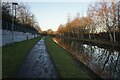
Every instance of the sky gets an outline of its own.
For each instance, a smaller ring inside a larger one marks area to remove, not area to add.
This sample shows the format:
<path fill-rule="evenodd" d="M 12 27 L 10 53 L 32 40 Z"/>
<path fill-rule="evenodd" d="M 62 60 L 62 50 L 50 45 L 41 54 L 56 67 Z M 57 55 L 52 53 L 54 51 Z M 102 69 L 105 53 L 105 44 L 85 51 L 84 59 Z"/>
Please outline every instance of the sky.
<path fill-rule="evenodd" d="M 91 4 L 91 2 L 103 1 L 108 2 L 113 0 L 5 0 L 3 1 L 10 2 L 22 2 L 27 4 L 30 8 L 30 10 L 35 16 L 36 21 L 38 22 L 41 29 L 41 30 L 46 31 L 44 30 L 53 29 L 51 30 L 55 31 L 57 30 L 59 25 L 62 24 L 68 23 L 67 22 L 67 17 L 69 13 L 72 20 L 77 14 L 78 12 L 80 15 L 81 16 L 86 16 L 87 9 L 89 4 Z M 117 1 L 119 0 L 114 0 Z"/>
<path fill-rule="evenodd" d="M 36 21 L 38 22 L 41 29 L 41 30 L 46 31 L 44 30 L 53 29 L 51 30 L 55 31 L 57 30 L 59 25 L 61 24 L 65 24 L 67 21 L 68 14 L 70 14 L 71 21 L 77 14 L 78 12 L 80 15 L 81 16 L 86 16 L 86 12 L 89 4 L 91 3 L 89 2 L 27 2 L 27 4 L 30 8 L 30 10 L 35 16 Z"/>

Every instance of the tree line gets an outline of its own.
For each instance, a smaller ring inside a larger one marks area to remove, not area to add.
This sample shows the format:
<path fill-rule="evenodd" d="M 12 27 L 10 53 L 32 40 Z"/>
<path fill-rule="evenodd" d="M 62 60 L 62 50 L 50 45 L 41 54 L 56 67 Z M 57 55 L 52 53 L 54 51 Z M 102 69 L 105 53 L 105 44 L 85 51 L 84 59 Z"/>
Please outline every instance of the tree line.
<path fill-rule="evenodd" d="M 58 27 L 57 34 L 61 36 L 67 37 L 71 37 L 79 39 L 93 39 L 108 40 L 112 42 L 120 41 L 120 12 L 120 2 L 119 0 L 117 1 L 112 0 L 109 2 L 103 2 L 105 1 L 91 3 L 88 7 L 87 12 L 87 16 L 81 16 L 81 18 L 79 12 L 74 19 L 71 20 L 69 15 L 68 17 L 68 20 L 66 24 L 62 24 Z"/>
<path fill-rule="evenodd" d="M 24 31 L 26 29 L 35 31 L 40 32 L 41 30 L 39 27 L 39 26 L 36 20 L 35 19 L 34 14 L 31 13 L 30 10 L 29 6 L 28 6 L 23 3 L 18 3 L 18 5 L 16 5 L 16 17 L 14 12 L 13 14 L 13 12 L 15 9 L 12 4 L 12 2 L 3 2 L 1 3 L 2 7 L 2 21 L 5 21 L 12 24 L 12 20 L 14 19 L 14 24 L 16 25 L 20 25 L 20 28 L 21 26 Z"/>

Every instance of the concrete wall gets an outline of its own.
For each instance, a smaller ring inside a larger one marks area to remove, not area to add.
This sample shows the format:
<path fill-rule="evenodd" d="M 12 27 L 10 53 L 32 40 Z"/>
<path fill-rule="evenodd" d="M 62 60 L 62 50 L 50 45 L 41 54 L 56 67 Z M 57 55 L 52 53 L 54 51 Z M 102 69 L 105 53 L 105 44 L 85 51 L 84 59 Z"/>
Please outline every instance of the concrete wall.
<path fill-rule="evenodd" d="M 14 42 L 17 42 L 25 40 L 34 38 L 38 36 L 37 34 L 35 35 L 30 34 L 32 33 L 26 33 L 14 31 L 13 34 L 13 41 L 12 40 L 12 32 L 7 30 L 1 30 L 0 31 L 2 31 L 2 35 L 1 33 L 0 36 L 2 36 L 2 44 L 0 44 L 0 46 L 1 46 L 12 43 L 14 40 Z"/>

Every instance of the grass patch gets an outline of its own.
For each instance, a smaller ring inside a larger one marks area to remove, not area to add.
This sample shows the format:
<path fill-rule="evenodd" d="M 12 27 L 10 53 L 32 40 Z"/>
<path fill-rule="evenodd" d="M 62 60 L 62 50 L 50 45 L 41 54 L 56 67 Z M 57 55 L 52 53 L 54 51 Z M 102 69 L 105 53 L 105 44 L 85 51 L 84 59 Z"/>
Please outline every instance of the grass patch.
<path fill-rule="evenodd" d="M 45 38 L 46 44 L 48 48 L 49 53 L 56 67 L 56 68 L 59 72 L 61 76 L 61 77 L 66 78 L 89 78 L 89 75 L 81 69 L 80 68 L 76 62 L 75 61 L 75 60 L 72 55 L 71 55 L 65 50 L 54 42 L 50 37 L 47 37 Z"/>
<path fill-rule="evenodd" d="M 20 67 L 23 63 L 28 54 L 31 49 L 35 44 L 37 42 L 42 38 L 40 37 L 38 37 L 33 39 L 22 41 L 23 42 L 18 42 L 13 45 L 11 44 L 7 45 L 2 47 L 2 76 L 3 78 L 14 77 L 14 76 L 16 73 L 16 72 Z"/>

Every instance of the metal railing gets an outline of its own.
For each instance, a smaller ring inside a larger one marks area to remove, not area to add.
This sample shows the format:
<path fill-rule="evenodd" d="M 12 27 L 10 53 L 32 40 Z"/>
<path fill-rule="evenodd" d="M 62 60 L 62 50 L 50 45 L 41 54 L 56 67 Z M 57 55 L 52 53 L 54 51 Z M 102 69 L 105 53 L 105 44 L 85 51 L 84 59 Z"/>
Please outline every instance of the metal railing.
<path fill-rule="evenodd" d="M 26 26 L 22 24 L 17 23 L 14 25 L 14 29 L 13 30 L 15 31 L 27 33 L 38 34 L 38 32 L 33 28 L 29 26 Z M 6 22 L 7 21 L 2 21 L 2 29 L 4 30 L 8 30 L 12 31 L 12 23 Z"/>

